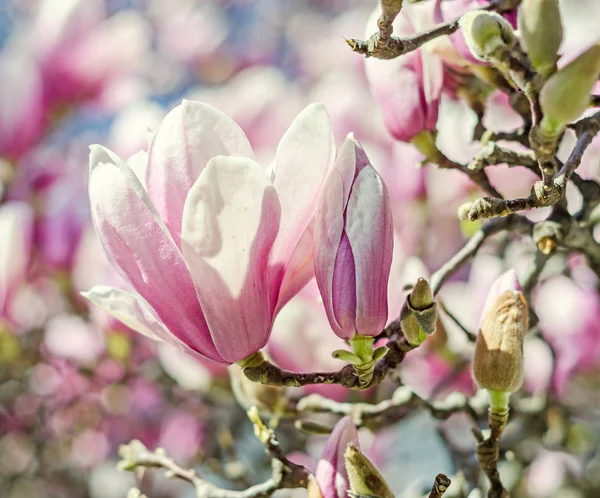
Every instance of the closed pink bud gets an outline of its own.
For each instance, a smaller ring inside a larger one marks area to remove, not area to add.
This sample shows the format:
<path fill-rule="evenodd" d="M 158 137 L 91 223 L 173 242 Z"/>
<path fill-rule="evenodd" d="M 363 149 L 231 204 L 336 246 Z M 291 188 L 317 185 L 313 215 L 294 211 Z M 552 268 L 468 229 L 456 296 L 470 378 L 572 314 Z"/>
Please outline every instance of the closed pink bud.
<path fill-rule="evenodd" d="M 322 455 L 318 463 L 315 476 L 323 498 L 345 498 L 350 487 L 349 480 L 344 458 L 345 451 L 350 443 L 358 446 L 358 436 L 356 428 L 349 415 L 339 421 L 335 427 L 328 440 Z"/>
<path fill-rule="evenodd" d="M 442 60 L 435 54 L 421 48 L 400 57 L 390 60 L 380 60 L 372 57 L 365 60 L 365 71 L 372 91 L 381 109 L 386 127 L 392 136 L 399 141 L 408 142 L 421 132 L 435 130 L 438 116 L 439 103 L 443 86 L 444 74 Z M 415 6 L 405 3 L 394 24 L 394 36 L 409 36 L 416 33 L 420 27 L 414 26 Z M 367 25 L 368 36 L 377 30 L 376 22 L 379 14 L 378 8 Z"/>
<path fill-rule="evenodd" d="M 350 135 L 345 141 L 337 157 L 334 170 L 330 173 L 320 197 L 318 210 L 315 216 L 314 251 L 315 275 L 331 327 L 338 336 L 344 339 L 351 339 L 356 335 L 376 336 L 387 322 L 387 287 L 392 257 L 393 241 L 392 217 L 387 189 L 381 178 L 369 163 L 368 159 L 359 143 Z"/>

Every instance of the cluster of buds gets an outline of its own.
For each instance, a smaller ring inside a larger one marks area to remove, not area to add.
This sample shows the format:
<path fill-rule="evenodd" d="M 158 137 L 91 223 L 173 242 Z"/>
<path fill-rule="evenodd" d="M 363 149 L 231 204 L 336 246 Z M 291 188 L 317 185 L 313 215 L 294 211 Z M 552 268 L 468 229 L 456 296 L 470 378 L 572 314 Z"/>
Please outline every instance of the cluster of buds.
<path fill-rule="evenodd" d="M 517 65 L 523 65 L 522 61 L 526 59 L 536 73 L 529 82 L 539 94 L 539 103 L 543 116 L 535 132 L 537 141 L 542 143 L 554 143 L 563 132 L 567 125 L 580 117 L 590 103 L 590 91 L 600 75 L 600 44 L 596 43 L 586 49 L 558 70 L 559 53 L 563 37 L 563 28 L 557 0 L 523 0 L 518 12 L 518 32 L 514 31 L 510 23 L 500 15 L 489 11 L 479 10 L 468 12 L 461 17 L 460 24 L 461 31 L 472 54 L 478 60 L 493 64 L 511 81 L 515 70 L 510 61 L 517 61 Z"/>

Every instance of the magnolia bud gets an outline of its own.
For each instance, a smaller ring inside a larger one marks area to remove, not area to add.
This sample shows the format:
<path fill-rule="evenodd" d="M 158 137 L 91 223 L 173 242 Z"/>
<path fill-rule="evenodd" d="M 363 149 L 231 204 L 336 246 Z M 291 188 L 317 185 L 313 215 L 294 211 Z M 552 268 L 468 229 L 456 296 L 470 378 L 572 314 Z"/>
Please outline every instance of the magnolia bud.
<path fill-rule="evenodd" d="M 375 496 L 379 498 L 395 498 L 386 482 L 372 462 L 353 444 L 349 444 L 344 455 L 351 489 L 352 492 L 360 495 Z"/>
<path fill-rule="evenodd" d="M 549 75 L 555 68 L 558 57 L 558 53 L 563 37 L 563 33 L 558 0 L 525 0 L 520 6 L 518 18 L 518 24 L 522 45 L 536 70 L 545 76 Z"/>
<path fill-rule="evenodd" d="M 521 290 L 503 290 L 495 299 L 484 315 L 477 338 L 473 366 L 473 375 L 479 387 L 498 392 L 513 392 L 521 387 L 523 380 L 523 345 L 524 337 L 528 329 L 528 310 L 526 302 Z"/>
<path fill-rule="evenodd" d="M 413 346 L 418 346 L 431 334 L 435 331 L 437 316 L 436 306 L 433 300 L 433 293 L 428 283 L 424 278 L 420 278 L 405 301 L 400 314 L 401 329 L 409 344 Z"/>
<path fill-rule="evenodd" d="M 600 75 L 600 43 L 596 43 L 589 48 L 566 66 L 551 76 L 542 88 L 539 101 L 544 115 L 541 123 L 542 133 L 552 136 L 560 134 L 569 123 L 577 119 L 586 109 L 590 101 L 590 93 L 594 84 Z"/>
<path fill-rule="evenodd" d="M 497 58 L 502 52 L 512 49 L 517 41 L 511 25 L 500 15 L 493 12 L 480 10 L 476 10 L 464 14 L 460 19 L 459 24 L 466 43 L 474 57 L 482 61 L 488 61 Z"/>

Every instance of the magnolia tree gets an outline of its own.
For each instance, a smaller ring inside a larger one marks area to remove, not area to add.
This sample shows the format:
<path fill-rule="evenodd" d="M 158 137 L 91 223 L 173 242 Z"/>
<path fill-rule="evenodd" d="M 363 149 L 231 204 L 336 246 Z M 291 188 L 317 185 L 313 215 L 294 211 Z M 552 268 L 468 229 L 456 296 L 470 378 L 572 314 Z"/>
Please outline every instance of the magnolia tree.
<path fill-rule="evenodd" d="M 394 497 L 394 468 L 405 464 L 384 447 L 390 428 L 420 413 L 428 414 L 452 464 L 432 471 L 425 489 L 405 490 L 403 496 L 554 496 L 566 472 L 586 479 L 573 496 L 595 496 L 596 437 L 592 425 L 575 422 L 594 414 L 577 395 L 566 392 L 579 368 L 594 369 L 599 341 L 597 287 L 600 274 L 600 243 L 595 239 L 600 186 L 593 173 L 577 170 L 600 128 L 595 89 L 600 73 L 600 44 L 573 36 L 567 45 L 558 0 L 381 0 L 367 27 L 368 39 L 346 39 L 355 61 L 364 60 L 366 77 L 389 134 L 402 144 L 395 154 L 410 169 L 378 166 L 379 153 L 367 154 L 376 134 L 312 102 L 286 123 L 272 160 L 267 160 L 257 120 L 206 93 L 184 100 L 161 119 L 148 117 L 156 126 L 148 148 L 92 145 L 89 157 L 89 200 L 94 228 L 110 264 L 89 275 L 100 248 L 84 249 L 85 276 L 70 283 L 91 303 L 113 318 L 90 311 L 91 320 L 108 330 L 132 330 L 160 343 L 165 367 L 176 378 L 229 374 L 231 387 L 221 381 L 220 395 L 198 399 L 182 394 L 189 417 L 179 412 L 168 438 L 137 438 L 121 446 L 119 468 L 134 472 L 139 480 L 127 497 L 144 497 L 144 469 L 161 468 L 169 479 L 184 481 L 198 498 L 261 498 L 285 490 L 305 488 L 311 498 Z M 19 181 L 7 182 L 9 194 L 0 210 L 0 226 L 13 242 L 0 257 L 0 309 L 4 325 L 0 337 L 5 362 L 18 355 L 23 313 L 15 296 L 28 270 L 32 232 L 47 233 L 19 191 Z M 194 417 L 205 409 L 217 418 L 229 393 L 246 413 L 271 465 L 264 480 L 211 456 L 211 447 L 232 448 L 234 442 L 206 431 L 201 472 L 183 448 L 194 436 Z M 59 55 L 75 46 L 55 41 L 39 52 L 39 72 L 28 72 L 33 89 L 62 69 L 78 98 L 88 98 L 115 68 L 99 71 L 95 80 Z M 36 109 L 14 117 L 13 123 L 28 122 L 27 133 L 7 139 L 3 153 L 16 161 L 42 131 L 43 111 Z M 407 215 L 406 192 L 434 200 L 422 229 L 421 245 L 409 242 L 416 212 Z M 82 354 L 64 344 L 58 331 L 74 325 L 64 319 L 45 327 L 45 349 L 78 359 Z M 444 105 L 462 106 L 478 118 L 466 140 L 457 113 L 443 132 L 439 122 Z M 55 83 L 42 88 L 40 99 L 54 111 L 69 97 L 69 85 Z M 459 286 L 472 259 L 490 272 L 474 290 Z M 433 169 L 452 170 L 458 179 L 434 189 L 425 175 Z M 111 336 L 113 352 L 127 356 L 135 345 L 128 334 Z M 417 436 L 404 446 L 405 459 L 436 459 L 423 453 Z M 121 391 L 102 394 L 102 403 L 118 418 Z M 312 439 L 328 437 L 317 463 L 307 456 Z M 4 426 L 10 431 L 27 402 L 19 397 Z M 432 273 L 410 256 L 439 253 Z M 458 248 L 451 231 L 459 226 L 469 238 Z M 108 440 L 89 436 L 79 444 L 88 449 Z M 85 304 L 73 297 L 73 315 L 85 316 Z M 525 492 L 521 475 L 534 476 Z M 549 454 L 562 463 L 543 466 Z M 79 317 L 80 334 L 90 334 Z"/>

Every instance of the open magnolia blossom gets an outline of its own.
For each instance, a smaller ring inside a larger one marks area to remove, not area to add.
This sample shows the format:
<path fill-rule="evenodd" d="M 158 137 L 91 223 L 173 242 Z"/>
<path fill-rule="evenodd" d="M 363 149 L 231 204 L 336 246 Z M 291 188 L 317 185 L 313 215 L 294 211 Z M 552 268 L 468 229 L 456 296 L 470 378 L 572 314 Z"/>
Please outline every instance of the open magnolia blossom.
<path fill-rule="evenodd" d="M 167 115 L 160 125 L 147 153 L 137 153 L 127 162 L 101 146 L 91 147 L 89 189 L 93 222 L 107 254 L 132 285 L 134 292 L 98 285 L 84 294 L 89 300 L 142 334 L 168 343 L 186 352 L 222 363 L 241 361 L 261 349 L 268 340 L 276 312 L 313 277 L 311 224 L 321 189 L 334 161 L 335 146 L 328 115 L 322 104 L 311 104 L 297 116 L 279 143 L 272 173 L 257 163 L 246 135 L 234 121 L 213 107 L 195 102 L 185 101 Z"/>

